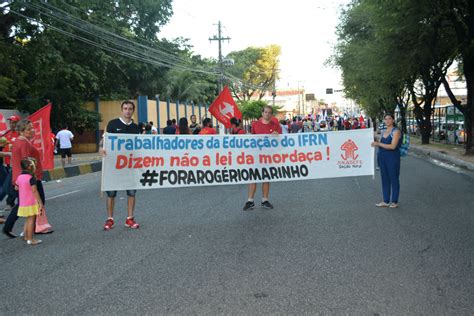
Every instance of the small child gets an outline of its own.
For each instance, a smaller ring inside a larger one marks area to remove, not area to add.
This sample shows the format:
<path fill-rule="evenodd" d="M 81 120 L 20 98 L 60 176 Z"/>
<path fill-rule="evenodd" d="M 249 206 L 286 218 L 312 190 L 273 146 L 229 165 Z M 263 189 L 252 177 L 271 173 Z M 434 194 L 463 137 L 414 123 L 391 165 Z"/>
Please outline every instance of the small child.
<path fill-rule="evenodd" d="M 36 162 L 34 158 L 27 158 L 20 161 L 22 172 L 18 177 L 16 181 L 16 187 L 19 192 L 19 200 L 18 217 L 26 217 L 24 228 L 24 238 L 28 245 L 37 245 L 43 241 L 34 239 L 33 238 L 36 215 L 38 215 L 39 211 L 43 209 L 43 204 L 37 189 L 36 180 L 34 176 L 36 168 Z"/>

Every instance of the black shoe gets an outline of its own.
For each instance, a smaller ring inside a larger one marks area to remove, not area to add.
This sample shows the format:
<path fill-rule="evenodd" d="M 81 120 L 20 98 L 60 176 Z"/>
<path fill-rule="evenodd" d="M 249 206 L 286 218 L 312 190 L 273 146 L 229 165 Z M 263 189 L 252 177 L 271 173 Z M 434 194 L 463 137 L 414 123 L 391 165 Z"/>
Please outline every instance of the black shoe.
<path fill-rule="evenodd" d="M 273 209 L 273 205 L 268 201 L 265 201 L 261 203 L 261 206 L 266 209 Z"/>
<path fill-rule="evenodd" d="M 4 229 L 2 229 L 2 232 L 7 236 L 10 238 L 16 238 L 17 236 L 10 231 L 8 231 Z"/>
<path fill-rule="evenodd" d="M 247 201 L 244 206 L 243 209 L 244 211 L 251 210 L 255 208 L 255 203 L 252 201 Z"/>

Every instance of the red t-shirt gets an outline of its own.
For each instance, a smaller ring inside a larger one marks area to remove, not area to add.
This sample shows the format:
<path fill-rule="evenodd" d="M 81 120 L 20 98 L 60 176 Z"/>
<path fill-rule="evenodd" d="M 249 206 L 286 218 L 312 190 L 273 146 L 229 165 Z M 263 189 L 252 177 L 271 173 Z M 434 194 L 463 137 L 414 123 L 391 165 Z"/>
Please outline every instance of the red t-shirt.
<path fill-rule="evenodd" d="M 8 130 L 3 136 L 8 140 L 10 144 L 9 144 L 3 148 L 3 152 L 11 152 L 12 150 L 12 145 L 18 137 L 19 135 L 17 131 L 15 130 Z M 7 156 L 4 157 L 4 162 L 6 165 L 10 165 L 10 160 L 11 158 Z"/>
<path fill-rule="evenodd" d="M 232 128 L 232 134 L 246 134 L 245 130 L 241 128 Z"/>
<path fill-rule="evenodd" d="M 252 125 L 251 133 L 254 134 L 272 134 L 275 130 L 278 134 L 282 134 L 281 125 L 273 120 L 272 120 L 267 124 L 263 123 L 263 119 L 262 118 L 257 121 L 253 122 Z"/>
<path fill-rule="evenodd" d="M 12 184 L 15 185 L 17 178 L 22 172 L 20 163 L 22 159 L 29 157 L 36 158 L 36 173 L 35 175 L 37 180 L 41 180 L 43 171 L 41 161 L 40 153 L 33 145 L 30 141 L 19 137 L 13 144 L 12 149 Z"/>
<path fill-rule="evenodd" d="M 217 131 L 213 128 L 209 127 L 205 127 L 203 128 L 202 128 L 200 132 L 198 133 L 202 135 L 213 134 L 217 134 Z"/>

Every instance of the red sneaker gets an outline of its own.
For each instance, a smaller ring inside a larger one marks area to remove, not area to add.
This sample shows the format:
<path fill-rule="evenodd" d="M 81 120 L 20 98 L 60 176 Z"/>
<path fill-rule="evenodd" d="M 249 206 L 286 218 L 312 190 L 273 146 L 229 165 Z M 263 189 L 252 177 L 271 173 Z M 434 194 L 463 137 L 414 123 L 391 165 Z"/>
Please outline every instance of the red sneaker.
<path fill-rule="evenodd" d="M 126 219 L 125 226 L 133 229 L 137 229 L 139 228 L 139 224 L 135 222 L 134 218 L 132 217 L 130 217 Z"/>
<path fill-rule="evenodd" d="M 108 219 L 107 220 L 104 226 L 104 230 L 109 230 L 113 228 L 114 224 L 114 220 L 110 218 Z"/>

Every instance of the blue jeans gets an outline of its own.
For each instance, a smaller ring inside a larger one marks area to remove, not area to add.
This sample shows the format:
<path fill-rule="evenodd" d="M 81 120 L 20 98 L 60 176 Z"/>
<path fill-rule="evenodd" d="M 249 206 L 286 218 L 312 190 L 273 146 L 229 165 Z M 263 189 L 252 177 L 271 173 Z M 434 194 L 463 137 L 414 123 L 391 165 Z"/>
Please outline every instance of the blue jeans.
<path fill-rule="evenodd" d="M 135 197 L 136 193 L 137 190 L 126 190 L 126 193 L 128 197 Z M 117 191 L 106 191 L 107 196 L 110 198 L 115 198 L 117 194 Z"/>

